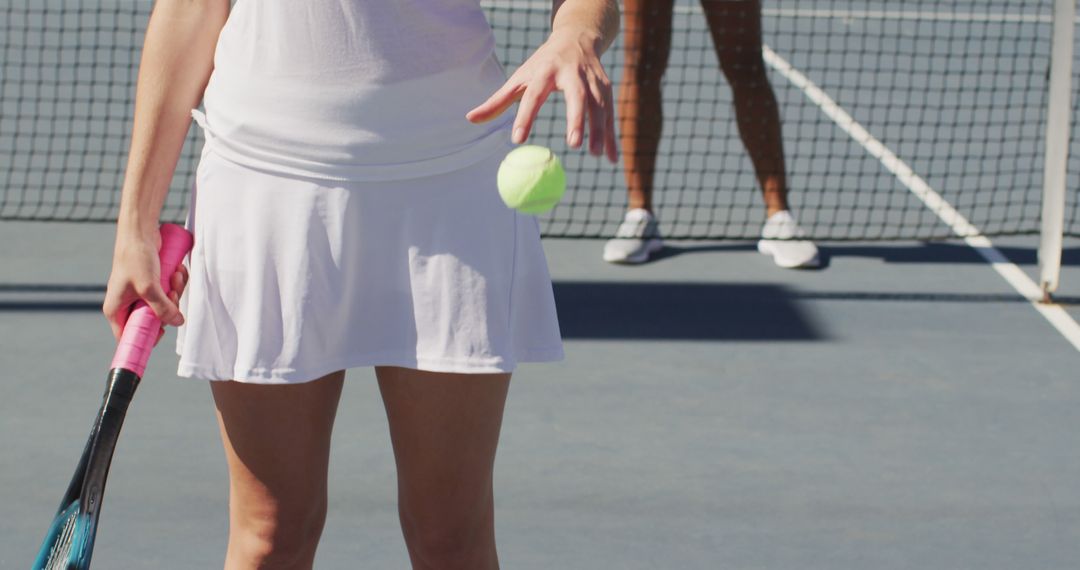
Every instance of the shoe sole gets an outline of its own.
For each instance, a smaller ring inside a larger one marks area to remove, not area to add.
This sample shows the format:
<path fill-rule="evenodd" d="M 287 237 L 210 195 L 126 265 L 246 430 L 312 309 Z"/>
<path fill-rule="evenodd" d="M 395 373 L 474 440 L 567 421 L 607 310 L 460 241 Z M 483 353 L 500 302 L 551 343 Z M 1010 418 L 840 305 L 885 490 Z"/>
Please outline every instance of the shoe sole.
<path fill-rule="evenodd" d="M 802 268 L 809 269 L 820 267 L 820 257 L 817 255 L 810 259 L 801 263 L 787 263 L 777 258 L 775 249 L 771 243 L 764 240 L 759 240 L 757 244 L 757 248 L 760 253 L 771 256 L 776 265 L 782 268 L 791 269 L 798 269 Z"/>
<path fill-rule="evenodd" d="M 652 254 L 662 249 L 663 245 L 662 240 L 657 239 L 647 241 L 644 248 L 636 254 L 621 258 L 610 257 L 606 254 L 603 256 L 603 260 L 608 263 L 629 265 L 640 264 L 648 261 Z"/>

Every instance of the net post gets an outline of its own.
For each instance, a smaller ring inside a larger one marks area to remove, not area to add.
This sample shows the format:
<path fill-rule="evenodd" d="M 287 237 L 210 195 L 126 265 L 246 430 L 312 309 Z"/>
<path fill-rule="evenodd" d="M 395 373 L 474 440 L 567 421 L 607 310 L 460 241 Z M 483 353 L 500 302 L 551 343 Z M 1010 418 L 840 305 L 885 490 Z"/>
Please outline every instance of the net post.
<path fill-rule="evenodd" d="M 1055 0 L 1054 5 L 1048 106 L 1046 114 L 1044 180 L 1042 204 L 1040 242 L 1038 256 L 1040 271 L 1040 282 L 1045 302 L 1050 300 L 1050 295 L 1057 289 L 1059 282 L 1063 239 L 1066 175 L 1068 153 L 1071 105 L 1071 86 L 1076 8 L 1075 0 Z"/>

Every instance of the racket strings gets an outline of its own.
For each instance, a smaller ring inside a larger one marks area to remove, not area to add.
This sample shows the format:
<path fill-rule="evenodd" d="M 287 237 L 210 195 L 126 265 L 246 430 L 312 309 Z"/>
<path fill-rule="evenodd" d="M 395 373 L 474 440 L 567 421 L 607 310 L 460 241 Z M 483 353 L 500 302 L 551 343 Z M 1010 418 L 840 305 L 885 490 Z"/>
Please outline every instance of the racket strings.
<path fill-rule="evenodd" d="M 43 570 L 67 570 L 79 516 L 77 511 L 70 514 L 64 523 L 63 529 L 54 543 L 45 566 Z"/>

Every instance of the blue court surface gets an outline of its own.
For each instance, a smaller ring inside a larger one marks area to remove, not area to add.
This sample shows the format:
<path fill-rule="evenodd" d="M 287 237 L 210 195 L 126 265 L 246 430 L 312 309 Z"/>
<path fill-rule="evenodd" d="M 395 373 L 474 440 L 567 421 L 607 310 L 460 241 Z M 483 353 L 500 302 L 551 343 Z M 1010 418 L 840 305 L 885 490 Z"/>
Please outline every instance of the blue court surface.
<path fill-rule="evenodd" d="M 1043 570 L 1080 568 L 1080 238 L 1065 239 L 1061 287 L 1052 306 L 1032 302 L 1041 186 L 1044 88 L 1048 60 L 1049 1 L 1024 11 L 1017 1 L 957 2 L 951 12 L 928 1 L 906 3 L 822 1 L 765 3 L 766 61 L 782 112 L 792 194 L 801 221 L 819 237 L 825 265 L 814 271 L 780 270 L 748 240 L 671 241 L 654 262 L 631 268 L 601 262 L 601 239 L 545 239 L 568 359 L 561 363 L 523 366 L 514 375 L 496 467 L 496 515 L 501 564 L 508 569 Z M 72 472 L 97 407 L 114 344 L 100 308 L 111 261 L 113 230 L 108 224 L 0 221 L 0 452 L 0 568 L 28 568 Z M 176 378 L 171 331 L 153 358 L 128 416 L 112 468 L 94 561 L 98 570 L 221 568 L 227 535 L 227 474 L 207 383 Z M 122 86 L 104 90 L 110 105 L 97 109 L 76 91 L 50 90 L 51 81 L 69 70 L 96 51 L 79 49 L 82 38 L 52 31 L 42 48 L 17 50 L 19 84 L 3 92 L 4 128 L 0 173 L 8 173 L 0 217 L 108 217 L 114 210 L 125 138 L 86 133 L 127 127 L 130 93 Z M 751 237 L 761 229 L 761 202 L 695 2 L 678 0 L 675 20 L 697 31 L 676 38 L 664 99 L 670 117 L 657 182 L 661 228 L 673 234 Z M 317 569 L 408 568 L 397 519 L 394 465 L 382 406 L 371 370 L 350 371 L 335 428 L 329 516 L 316 563 Z M 609 236 L 621 218 L 625 192 L 620 172 L 554 145 L 569 167 L 567 200 L 543 226 L 549 235 Z M 486 1 L 506 9 L 492 20 L 529 50 L 544 38 L 546 3 Z M 133 55 L 145 10 L 129 0 L 99 0 L 126 23 L 112 57 Z M 0 0 L 0 7 L 39 7 L 42 26 L 53 26 L 68 2 Z M 173 218 L 182 213 L 194 149 L 189 147 L 167 208 Z M 1067 232 L 1077 233 L 1079 164 L 1070 166 Z M 536 137 L 562 138 L 556 97 Z M 36 172 L 61 191 L 23 196 L 17 192 Z M 932 241 L 906 240 L 913 235 L 936 237 L 980 232 L 1018 236 Z M 79 17 L 94 38 L 99 10 L 88 3 Z M 513 28 L 526 11 L 541 19 L 541 27 Z M 893 241 L 838 241 L 894 236 Z M 977 231 L 950 214 L 954 207 Z M 509 51 L 511 64 L 527 52 Z"/>
<path fill-rule="evenodd" d="M 659 260 L 642 267 L 614 267 L 600 262 L 598 241 L 547 240 L 568 356 L 562 364 L 524 366 L 514 376 L 497 465 L 497 519 L 502 565 L 507 568 L 1075 568 L 1080 560 L 1080 495 L 1078 351 L 977 256 L 959 242 L 826 245 L 827 268 L 817 271 L 783 271 L 741 241 L 673 244 Z M 0 342 L 7 375 L 0 394 L 0 446 L 6 459 L 0 474 L 0 568 L 27 567 L 70 474 L 99 399 L 112 341 L 98 308 L 109 265 L 112 231 L 108 226 L 7 222 L 0 224 L 4 281 L 0 295 Z M 133 405 L 115 458 L 95 556 L 97 568 L 219 568 L 226 537 L 226 473 L 206 384 L 175 378 L 176 357 L 166 349 L 156 353 Z M 317 568 L 406 568 L 408 563 L 396 520 L 393 463 L 379 396 L 370 370 L 351 371 L 336 426 L 329 517 Z M 1000 242 L 1001 250 L 1030 272 L 1033 255 L 1029 238 Z M 1067 241 L 1065 283 L 1080 292 L 1080 243 Z"/>

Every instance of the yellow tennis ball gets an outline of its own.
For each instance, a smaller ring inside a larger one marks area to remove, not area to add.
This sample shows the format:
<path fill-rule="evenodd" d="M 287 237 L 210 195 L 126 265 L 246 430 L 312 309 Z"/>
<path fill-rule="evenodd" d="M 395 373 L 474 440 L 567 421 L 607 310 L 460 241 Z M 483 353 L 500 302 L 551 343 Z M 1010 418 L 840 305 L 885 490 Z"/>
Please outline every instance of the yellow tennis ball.
<path fill-rule="evenodd" d="M 497 176 L 497 186 L 501 197 L 507 206 L 528 214 L 538 214 L 548 211 L 558 203 L 564 193 L 566 184 L 565 173 L 557 156 L 548 148 L 535 145 L 522 145 L 509 152 L 500 165 Z"/>

